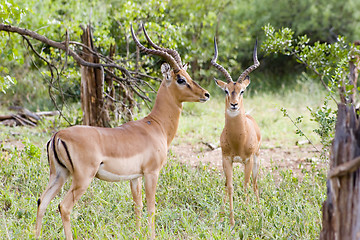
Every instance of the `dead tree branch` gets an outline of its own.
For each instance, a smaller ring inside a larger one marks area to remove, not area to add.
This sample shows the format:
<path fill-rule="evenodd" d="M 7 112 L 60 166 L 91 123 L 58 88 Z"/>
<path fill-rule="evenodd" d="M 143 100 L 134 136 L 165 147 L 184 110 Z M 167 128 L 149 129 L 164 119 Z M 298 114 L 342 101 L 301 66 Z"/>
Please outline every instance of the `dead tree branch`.
<path fill-rule="evenodd" d="M 110 57 L 105 56 L 97 52 L 93 47 L 86 46 L 85 44 L 74 41 L 71 41 L 68 31 L 66 31 L 65 40 L 60 42 L 52 40 L 34 31 L 10 25 L 0 23 L 0 30 L 9 33 L 15 33 L 21 35 L 29 47 L 35 54 L 38 58 L 45 62 L 50 72 L 49 87 L 49 96 L 62 117 L 70 124 L 70 121 L 65 117 L 56 101 L 51 88 L 57 89 L 54 85 L 55 80 L 63 102 L 65 102 L 60 83 L 60 76 L 65 68 L 68 64 L 68 56 L 70 56 L 81 66 L 97 69 L 105 73 L 113 78 L 117 82 L 120 89 L 124 89 L 119 97 L 123 96 L 132 102 L 135 102 L 134 98 L 131 96 L 134 92 L 149 107 L 148 103 L 152 100 L 147 96 L 146 92 L 138 84 L 144 85 L 153 92 L 156 92 L 151 85 L 143 79 L 150 79 L 161 83 L 161 79 L 143 73 L 139 73 L 137 68 L 136 71 L 129 71 L 126 67 L 122 66 Z M 31 39 L 39 41 L 53 48 L 56 48 L 65 52 L 65 62 L 64 62 L 60 72 L 54 64 L 43 56 L 35 49 L 30 40 Z M 91 59 L 92 57 L 88 58 L 90 55 L 97 57 L 100 61 L 92 62 L 84 59 Z M 76 47 L 81 47 L 82 49 L 76 49 Z M 114 91 L 114 87 L 110 88 Z M 106 95 L 106 91 L 102 94 Z M 114 96 L 111 98 L 116 99 Z"/>

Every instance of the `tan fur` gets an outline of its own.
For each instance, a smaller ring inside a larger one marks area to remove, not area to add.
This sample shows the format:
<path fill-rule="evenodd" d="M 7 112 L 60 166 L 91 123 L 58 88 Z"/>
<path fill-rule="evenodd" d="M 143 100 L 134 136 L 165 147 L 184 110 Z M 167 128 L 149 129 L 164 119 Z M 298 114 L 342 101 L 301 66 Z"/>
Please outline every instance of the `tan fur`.
<path fill-rule="evenodd" d="M 182 102 L 206 102 L 209 98 L 208 92 L 195 83 L 183 68 L 177 73 L 186 79 L 186 85 L 177 84 L 177 79 L 174 73 L 166 63 L 162 67 L 164 79 L 158 91 L 155 104 L 150 114 L 141 120 L 129 122 L 116 128 L 106 128 L 83 126 L 76 126 L 61 130 L 52 137 L 48 145 L 48 153 L 50 168 L 50 176 L 49 183 L 39 200 L 36 223 L 36 238 L 40 237 L 42 219 L 48 204 L 58 193 L 69 176 L 72 176 L 72 185 L 59 206 L 64 228 L 66 239 L 72 239 L 70 220 L 70 214 L 75 204 L 85 192 L 94 177 L 109 181 L 130 180 L 131 191 L 135 203 L 136 225 L 139 230 L 142 209 L 141 186 L 141 175 L 145 180 L 145 187 L 147 207 L 149 214 L 149 224 L 151 231 L 151 239 L 155 238 L 155 192 L 160 170 L 166 162 L 168 148 L 176 133 L 182 108 Z"/>
<path fill-rule="evenodd" d="M 257 176 L 259 167 L 259 163 L 257 159 L 260 147 L 261 139 L 260 129 L 255 121 L 251 116 L 246 114 L 243 105 L 243 95 L 239 94 L 246 89 L 250 82 L 248 77 L 243 82 L 232 82 L 226 83 L 217 79 L 216 84 L 226 92 L 225 119 L 225 126 L 220 138 L 220 142 L 222 153 L 223 168 L 226 179 L 226 191 L 227 193 L 224 199 L 225 204 L 227 195 L 229 197 L 230 205 L 230 221 L 231 225 L 235 225 L 233 209 L 233 162 L 242 162 L 245 166 L 245 194 L 247 191 L 247 185 L 250 179 L 251 172 L 254 191 L 259 202 L 257 183 Z"/>

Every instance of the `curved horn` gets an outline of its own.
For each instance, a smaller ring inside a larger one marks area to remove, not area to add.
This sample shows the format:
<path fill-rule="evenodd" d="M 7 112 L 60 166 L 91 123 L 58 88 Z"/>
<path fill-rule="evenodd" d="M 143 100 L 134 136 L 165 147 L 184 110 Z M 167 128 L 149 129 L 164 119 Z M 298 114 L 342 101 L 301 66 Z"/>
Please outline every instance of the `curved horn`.
<path fill-rule="evenodd" d="M 215 50 L 214 57 L 211 61 L 211 64 L 216 67 L 219 71 L 223 73 L 226 78 L 228 82 L 233 82 L 233 81 L 230 75 L 225 68 L 221 66 L 222 65 L 216 63 L 217 58 L 218 54 L 218 51 L 216 41 L 216 37 L 214 37 L 214 46 Z"/>
<path fill-rule="evenodd" d="M 143 46 L 136 37 L 133 30 L 132 23 L 131 25 L 131 32 L 133 39 L 140 50 L 146 53 L 150 54 L 157 55 L 165 59 L 170 65 L 173 69 L 175 73 L 176 72 L 180 71 L 180 68 L 174 58 L 166 52 L 159 50 L 149 49 Z"/>
<path fill-rule="evenodd" d="M 146 38 L 150 45 L 154 48 L 158 50 L 160 50 L 166 52 L 172 56 L 181 68 L 183 67 L 183 66 L 180 55 L 179 54 L 176 50 L 165 48 L 160 47 L 153 42 L 148 35 L 146 30 L 144 24 L 142 24 L 142 28 Z"/>
<path fill-rule="evenodd" d="M 253 58 L 254 64 L 246 69 L 239 77 L 237 81 L 238 82 L 240 82 L 244 80 L 246 76 L 250 74 L 253 71 L 260 66 L 260 63 L 257 58 L 257 38 L 256 41 L 253 53 Z"/>

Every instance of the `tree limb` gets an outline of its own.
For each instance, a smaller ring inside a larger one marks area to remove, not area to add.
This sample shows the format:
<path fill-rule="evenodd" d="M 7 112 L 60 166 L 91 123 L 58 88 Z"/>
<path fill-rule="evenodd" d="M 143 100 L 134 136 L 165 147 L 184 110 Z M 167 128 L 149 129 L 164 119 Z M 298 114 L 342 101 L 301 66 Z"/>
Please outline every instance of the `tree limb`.
<path fill-rule="evenodd" d="M 40 41 L 50 46 L 60 49 L 64 51 L 68 51 L 69 55 L 73 57 L 79 64 L 84 66 L 96 68 L 107 67 L 117 68 L 130 78 L 132 77 L 128 70 L 125 68 L 116 64 L 106 64 L 94 63 L 88 62 L 81 58 L 76 52 L 69 48 L 67 50 L 65 42 L 59 42 L 51 40 L 42 35 L 30 30 L 0 23 L 0 31 L 12 32 L 17 33 L 23 36 L 28 36 L 32 38 Z"/>
<path fill-rule="evenodd" d="M 360 157 L 358 157 L 350 161 L 337 166 L 329 171 L 328 176 L 329 179 L 332 178 L 343 176 L 347 174 L 349 174 L 357 170 L 360 166 Z"/>

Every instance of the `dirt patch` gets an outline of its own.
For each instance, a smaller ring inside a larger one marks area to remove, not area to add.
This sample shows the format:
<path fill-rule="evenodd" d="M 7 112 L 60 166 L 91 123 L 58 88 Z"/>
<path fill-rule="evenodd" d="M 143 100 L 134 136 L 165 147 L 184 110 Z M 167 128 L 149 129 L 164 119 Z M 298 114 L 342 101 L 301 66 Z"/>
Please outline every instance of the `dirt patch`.
<path fill-rule="evenodd" d="M 11 141 L 7 139 L 6 139 L 2 141 L 0 141 L 0 144 L 2 144 L 2 148 L 1 149 L 2 151 L 6 151 L 8 149 L 13 149 L 15 147 L 19 150 L 23 150 L 25 148 L 25 144 L 24 146 L 23 142 L 17 140 L 13 140 Z"/>
<path fill-rule="evenodd" d="M 274 146 L 269 142 L 263 142 L 262 147 L 260 151 L 261 171 L 265 172 L 270 171 L 275 168 L 278 169 L 291 169 L 294 173 L 296 175 L 300 177 L 303 175 L 303 169 L 309 170 L 313 167 L 320 168 L 327 168 L 327 164 L 320 159 L 320 154 L 316 151 L 312 145 L 308 144 L 297 146 L 292 146 L 288 147 L 284 146 Z M 222 171 L 222 162 L 221 149 L 219 146 L 213 150 L 210 149 L 208 145 L 201 143 L 202 144 L 192 145 L 188 144 L 172 145 L 170 149 L 174 156 L 174 157 L 188 165 L 195 166 L 199 165 L 199 163 L 208 163 L 214 167 Z M 317 146 L 318 149 L 321 149 L 321 146 Z"/>

